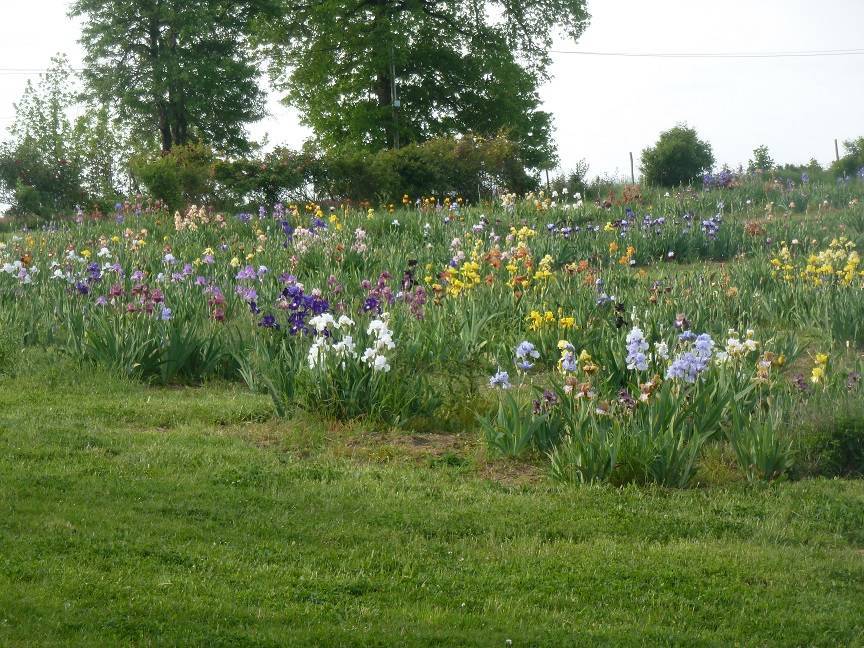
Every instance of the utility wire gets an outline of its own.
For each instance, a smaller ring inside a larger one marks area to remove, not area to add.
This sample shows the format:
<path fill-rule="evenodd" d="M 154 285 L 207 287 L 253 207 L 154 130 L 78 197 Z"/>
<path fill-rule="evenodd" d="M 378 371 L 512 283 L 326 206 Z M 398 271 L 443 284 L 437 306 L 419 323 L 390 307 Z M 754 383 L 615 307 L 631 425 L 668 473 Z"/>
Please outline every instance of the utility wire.
<path fill-rule="evenodd" d="M 827 57 L 864 55 L 864 49 L 845 49 L 841 50 L 782 51 L 778 52 L 719 52 L 715 53 L 705 52 L 700 53 L 644 52 L 612 52 L 573 50 L 549 50 L 553 54 L 615 57 L 651 58 L 690 59 L 731 58 L 779 58 L 802 57 Z"/>
<path fill-rule="evenodd" d="M 39 74 L 48 72 L 48 69 L 32 69 L 10 68 L 0 68 L 0 74 L 16 75 L 19 74 L 24 75 L 35 74 Z M 76 72 L 83 72 L 84 68 L 70 68 L 71 71 Z"/>
<path fill-rule="evenodd" d="M 864 55 L 864 48 L 848 49 L 818 50 L 763 52 L 688 52 L 684 53 L 668 52 L 626 52 L 604 51 L 570 50 L 549 50 L 549 54 L 612 57 L 651 58 L 686 59 L 737 58 L 780 58 L 858 56 Z M 49 69 L 41 68 L 0 68 L 0 75 L 24 75 L 46 73 Z M 83 72 L 85 68 L 70 68 L 75 72 Z M 333 50 L 340 49 L 334 46 Z"/>

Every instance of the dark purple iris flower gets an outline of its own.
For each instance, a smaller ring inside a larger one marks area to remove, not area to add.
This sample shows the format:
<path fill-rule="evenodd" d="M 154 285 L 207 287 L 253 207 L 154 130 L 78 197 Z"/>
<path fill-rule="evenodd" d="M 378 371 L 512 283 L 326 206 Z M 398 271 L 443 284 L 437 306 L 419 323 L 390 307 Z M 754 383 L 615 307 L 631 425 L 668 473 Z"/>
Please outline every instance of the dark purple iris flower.
<path fill-rule="evenodd" d="M 271 329 L 278 330 L 280 327 L 275 317 L 271 313 L 263 316 L 258 325 L 259 327 Z"/>

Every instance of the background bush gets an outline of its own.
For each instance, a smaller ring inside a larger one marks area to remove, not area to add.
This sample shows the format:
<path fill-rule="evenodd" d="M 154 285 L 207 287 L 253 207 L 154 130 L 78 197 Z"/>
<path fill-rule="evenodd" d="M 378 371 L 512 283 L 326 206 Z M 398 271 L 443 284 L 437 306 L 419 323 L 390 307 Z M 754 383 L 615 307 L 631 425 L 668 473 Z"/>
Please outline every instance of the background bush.
<path fill-rule="evenodd" d="M 146 188 L 151 197 L 163 201 L 170 210 L 180 210 L 190 205 L 203 205 L 213 194 L 214 185 L 213 181 L 215 158 L 212 150 L 209 146 L 201 144 L 174 146 L 168 153 L 157 153 L 133 157 L 130 165 L 134 179 Z"/>
<path fill-rule="evenodd" d="M 0 200 L 12 205 L 10 214 L 37 216 L 46 219 L 69 213 L 78 208 L 105 211 L 110 210 L 121 194 L 129 189 L 126 165 L 131 147 L 128 135 L 117 125 L 115 117 L 107 106 L 80 104 L 81 113 L 73 122 L 66 111 L 77 102 L 78 93 L 74 74 L 64 56 L 52 58 L 51 66 L 36 84 L 28 83 L 22 98 L 16 105 L 16 118 L 9 130 L 10 138 L 0 143 Z"/>
<path fill-rule="evenodd" d="M 857 139 L 845 141 L 844 146 L 846 154 L 833 164 L 831 169 L 837 177 L 853 177 L 862 173 L 864 169 L 864 137 L 858 137 Z"/>
<path fill-rule="evenodd" d="M 654 147 L 645 148 L 642 153 L 641 171 L 645 184 L 656 186 L 673 187 L 691 182 L 711 169 L 714 163 L 714 157 L 710 144 L 700 139 L 695 130 L 684 125 L 680 125 L 662 133 Z"/>
<path fill-rule="evenodd" d="M 237 209 L 255 212 L 260 204 L 330 200 L 371 201 L 399 201 L 404 194 L 413 197 L 454 193 L 470 199 L 486 198 L 503 191 L 525 192 L 538 187 L 538 179 L 530 174 L 514 143 L 502 136 L 493 138 L 437 138 L 421 143 L 372 153 L 352 148 L 335 148 L 318 152 L 307 146 L 297 151 L 281 147 L 261 157 L 230 160 L 214 159 L 209 151 L 196 147 L 182 147 L 168 155 L 137 160 L 133 167 L 135 175 L 155 197 L 165 200 L 173 210 L 200 200 L 199 196 L 219 197 L 218 207 L 225 210 Z"/>

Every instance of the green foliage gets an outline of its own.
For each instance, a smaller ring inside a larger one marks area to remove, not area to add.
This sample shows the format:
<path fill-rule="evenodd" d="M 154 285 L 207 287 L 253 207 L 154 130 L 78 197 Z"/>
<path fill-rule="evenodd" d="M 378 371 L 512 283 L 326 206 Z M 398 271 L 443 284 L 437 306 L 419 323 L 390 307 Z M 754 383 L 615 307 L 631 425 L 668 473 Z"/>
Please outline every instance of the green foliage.
<path fill-rule="evenodd" d="M 750 160 L 748 164 L 748 173 L 754 173 L 758 171 L 763 172 L 771 171 L 774 167 L 775 164 L 773 159 L 770 155 L 768 147 L 764 145 L 762 145 L 753 150 L 753 159 Z"/>
<path fill-rule="evenodd" d="M 584 159 L 577 162 L 573 169 L 556 177 L 552 178 L 550 185 L 550 190 L 558 192 L 559 196 L 563 199 L 566 195 L 573 196 L 577 194 L 585 196 L 588 188 L 588 177 L 589 165 Z"/>
<path fill-rule="evenodd" d="M 820 184 L 833 181 L 830 172 L 823 168 L 816 159 L 812 159 L 805 165 L 787 164 L 775 166 L 771 173 L 771 177 L 784 182 L 791 182 L 796 185 L 813 184 L 813 183 Z M 802 200 L 798 199 L 795 204 L 804 204 Z M 806 184 L 804 180 L 806 177 Z"/>
<path fill-rule="evenodd" d="M 645 148 L 642 153 L 641 172 L 645 183 L 652 186 L 673 187 L 691 182 L 710 170 L 715 162 L 710 144 L 700 139 L 695 130 L 684 125 L 679 125 L 669 130 L 663 132 L 654 147 Z"/>
<path fill-rule="evenodd" d="M 296 390 L 296 401 L 309 412 L 325 412 L 327 417 L 345 421 L 360 419 L 370 422 L 392 426 L 404 426 L 416 418 L 434 416 L 440 400 L 427 377 L 406 367 L 395 366 L 388 372 L 375 372 L 364 364 L 354 361 L 345 362 L 341 367 L 339 359 L 329 358 L 325 366 L 313 369 L 304 366 L 297 377 Z"/>
<path fill-rule="evenodd" d="M 281 146 L 261 158 L 219 159 L 214 163 L 213 176 L 217 186 L 217 204 L 230 208 L 242 206 L 254 211 L 260 204 L 273 205 L 280 202 L 304 202 L 311 199 L 316 187 L 323 186 L 326 172 L 325 163 L 322 157 L 308 147 L 297 152 Z"/>
<path fill-rule="evenodd" d="M 152 197 L 162 201 L 171 211 L 180 210 L 191 205 L 203 205 L 213 193 L 213 184 L 212 180 L 214 160 L 212 150 L 205 144 L 190 144 L 174 147 L 166 153 L 140 156 L 132 159 L 131 166 L 132 172 L 137 181 L 144 185 Z"/>
<path fill-rule="evenodd" d="M 355 199 L 370 199 L 381 195 L 395 200 L 405 194 L 415 197 L 452 192 L 473 198 L 479 194 L 487 197 L 495 187 L 503 187 L 520 193 L 535 186 L 537 182 L 526 173 L 524 161 L 519 158 L 518 146 L 502 136 L 488 139 L 467 136 L 459 139 L 441 138 L 406 146 L 396 150 L 386 150 L 371 154 L 353 150 L 336 151 L 324 154 L 325 184 L 324 191 L 318 191 L 325 195 Z"/>
<path fill-rule="evenodd" d="M 328 0 L 316 3 L 279 2 L 281 12 L 259 29 L 259 40 L 269 45 L 277 85 L 287 92 L 285 101 L 297 107 L 306 123 L 312 127 L 319 143 L 327 148 L 345 146 L 373 150 L 440 137 L 451 137 L 471 132 L 490 138 L 502 132 L 520 145 L 520 152 L 531 167 L 546 167 L 554 161 L 550 115 L 540 109 L 538 86 L 545 80 L 553 34 L 562 32 L 571 39 L 579 38 L 589 19 L 584 0 L 533 0 L 529 2 L 407 3 L 391 0 Z"/>
<path fill-rule="evenodd" d="M 550 476 L 556 481 L 573 484 L 583 484 L 608 482 L 614 470 L 619 467 L 618 455 L 622 441 L 620 430 L 599 425 L 596 418 L 591 417 L 587 409 L 581 409 L 575 417 L 571 415 L 568 425 L 568 435 L 550 453 Z"/>
<path fill-rule="evenodd" d="M 13 374 L 23 358 L 22 348 L 24 341 L 23 328 L 15 310 L 6 308 L 0 311 L 0 376 Z"/>
<path fill-rule="evenodd" d="M 461 138 L 438 138 L 396 149 L 371 152 L 348 147 L 316 152 L 309 147 L 299 151 L 279 148 L 261 158 L 249 158 L 230 160 L 212 159 L 203 147 L 175 147 L 169 156 L 140 158 L 133 162 L 133 172 L 154 196 L 168 200 L 173 209 L 205 197 L 218 196 L 220 207 L 256 211 L 259 205 L 327 199 L 357 201 L 383 199 L 397 201 L 404 195 L 415 197 L 455 193 L 470 199 L 488 198 L 494 191 L 503 188 L 521 193 L 537 186 L 536 179 L 529 175 L 517 145 L 504 137 L 484 138 L 470 136 Z M 185 189 L 184 173 L 193 189 Z"/>
<path fill-rule="evenodd" d="M 129 154 L 126 137 L 118 129 L 108 107 L 77 104 L 76 76 L 63 55 L 52 58 L 50 67 L 35 86 L 29 82 L 21 99 L 16 105 L 16 120 L 10 129 L 11 139 L 0 144 L 0 197 L 12 204 L 12 213 L 18 215 L 28 214 L 48 218 L 71 211 L 77 207 L 104 209 L 116 201 L 122 183 L 126 176 L 125 161 Z M 74 122 L 69 117 L 70 109 L 77 107 L 84 109 Z"/>
<path fill-rule="evenodd" d="M 547 412 L 542 413 L 534 411 L 530 403 L 522 403 L 511 393 L 505 393 L 500 396 L 497 410 L 492 417 L 478 417 L 486 443 L 491 448 L 502 455 L 510 457 L 518 457 L 530 450 L 551 450 L 560 439 L 564 431 L 562 419 Z"/>
<path fill-rule="evenodd" d="M 804 420 L 801 426 L 797 451 L 796 473 L 803 476 L 823 476 L 827 477 L 850 476 L 861 476 L 864 472 L 864 407 L 861 403 L 860 394 L 856 394 L 853 399 L 841 404 L 834 403 L 831 410 L 821 407 Z"/>
<path fill-rule="evenodd" d="M 363 419 L 377 432 L 395 423 L 407 429 L 479 432 L 475 414 L 487 414 L 489 446 L 495 453 L 551 458 L 553 474 L 565 482 L 690 485 L 707 446 L 725 449 L 726 481 L 833 472 L 835 448 L 844 466 L 855 465 L 853 434 L 833 442 L 834 421 L 828 414 L 818 435 L 788 423 L 776 429 L 749 429 L 769 410 L 796 424 L 857 396 L 862 312 L 860 264 L 851 247 L 862 245 L 860 183 L 814 183 L 803 188 L 746 177 L 733 187 L 673 192 L 647 189 L 630 203 L 562 205 L 539 193 L 510 201 L 448 209 L 446 219 L 432 202 L 406 208 L 383 205 L 290 205 L 280 211 L 265 205 L 262 218 L 199 219 L 196 227 L 175 229 L 167 212 L 125 207 L 126 223 L 95 218 L 49 230 L 3 235 L 0 251 L 0 315 L 13 312 L 21 329 L 12 335 L 31 351 L 33 346 L 67 347 L 89 372 L 100 366 L 144 382 L 197 384 L 215 377 L 244 381 L 253 395 L 268 394 L 282 417 L 323 411 L 326 418 Z M 379 308 L 388 311 L 397 330 L 391 372 L 375 375 L 366 365 L 310 370 L 307 353 L 316 335 L 291 319 L 306 305 L 285 287 L 296 282 L 328 303 L 329 312 L 356 318 L 359 339 Z M 717 344 L 755 329 L 747 355 L 717 356 L 694 385 L 666 375 L 671 362 L 652 346 L 649 371 L 627 368 L 625 335 L 636 320 L 650 343 L 666 342 L 672 359 L 689 347 L 672 327 L 683 312 L 693 332 L 709 332 Z M 513 392 L 518 411 L 489 411 L 500 393 L 487 388 L 489 374 L 512 367 L 514 349 L 523 339 L 535 345 L 540 355 Z M 390 151 L 379 155 L 411 181 L 446 170 L 414 152 Z M 315 158 L 281 154 L 287 165 L 263 177 L 277 185 L 328 170 Z M 803 343 L 830 355 L 827 375 L 811 383 Z M 573 371 L 557 363 L 567 345 L 592 356 Z M 535 394 L 565 380 L 557 395 L 531 407 Z M 813 198 L 802 217 L 788 204 L 808 194 Z M 668 214 L 663 223 L 644 219 L 649 204 Z M 786 441 L 794 442 L 796 465 L 785 470 Z M 159 321 L 159 303 L 176 311 L 169 322 Z M 803 269 L 817 253 L 820 279 Z M 237 185 L 253 177 L 257 166 L 250 161 Z M 153 304 L 146 295 L 157 288 L 161 294 Z M 606 304 L 600 289 L 617 300 Z M 826 434 L 824 444 L 806 441 Z M 711 217 L 723 201 L 722 217 Z M 582 226 L 566 235 L 563 226 Z"/>
<path fill-rule="evenodd" d="M 643 404 L 635 405 L 632 411 L 622 406 L 595 408 L 577 401 L 556 410 L 556 414 L 564 418 L 568 434 L 564 443 L 550 454 L 552 477 L 557 480 L 572 483 L 585 483 L 605 481 L 616 484 L 637 483 L 679 488 L 689 485 L 696 473 L 702 448 L 710 439 L 719 437 L 725 426 L 739 424 L 742 414 L 755 408 L 754 387 L 738 383 L 733 376 L 713 372 L 700 383 L 692 385 L 677 384 L 669 379 Z M 558 393 L 562 402 L 568 403 L 566 394 L 559 386 Z M 620 371 L 622 380 L 627 375 Z"/>
<path fill-rule="evenodd" d="M 168 321 L 160 321 L 151 317 L 115 317 L 96 314 L 85 320 L 72 313 L 67 322 L 67 342 L 65 346 L 67 353 L 81 361 L 90 362 L 124 377 L 165 385 L 178 383 L 199 384 L 207 379 L 225 374 L 225 365 L 231 354 L 222 329 L 192 320 L 175 319 Z"/>
<path fill-rule="evenodd" d="M 257 83 L 259 69 L 245 35 L 251 20 L 270 4 L 264 0 L 173 0 L 166 2 L 151 0 L 75 0 L 70 15 L 83 18 L 84 24 L 81 42 L 85 50 L 86 78 L 91 95 L 101 103 L 116 105 L 121 119 L 145 142 L 159 141 L 163 150 L 201 140 L 225 152 L 248 150 L 249 146 L 243 126 L 263 116 L 263 94 Z"/>
<path fill-rule="evenodd" d="M 278 416 L 285 417 L 294 412 L 296 400 L 296 386 L 301 360 L 297 347 L 283 339 L 278 345 L 266 344 L 257 344 L 251 354 L 246 354 L 242 357 L 235 356 L 247 385 L 253 388 L 260 384 L 271 398 Z"/>
<path fill-rule="evenodd" d="M 735 451 L 740 467 L 750 482 L 760 479 L 768 481 L 783 477 L 794 465 L 792 441 L 784 436 L 782 422 L 776 417 L 754 417 L 735 426 L 730 434 L 731 444 Z"/>
<path fill-rule="evenodd" d="M 82 185 L 88 196 L 88 203 L 85 207 L 96 208 L 105 213 L 111 211 L 120 196 L 129 195 L 131 182 L 129 165 L 136 148 L 133 143 L 129 134 L 117 122 L 116 116 L 106 105 L 88 108 L 76 121 L 74 127 L 74 140 L 83 162 Z"/>
<path fill-rule="evenodd" d="M 856 177 L 864 167 L 864 137 L 859 137 L 856 139 L 844 141 L 845 154 L 841 157 L 839 161 L 834 162 L 831 167 L 832 172 L 838 177 Z"/>
<path fill-rule="evenodd" d="M 28 81 L 24 94 L 16 106 L 16 121 L 10 129 L 12 140 L 3 143 L 0 149 L 0 194 L 13 205 L 13 213 L 30 213 L 47 217 L 72 208 L 84 200 L 82 182 L 82 161 L 75 146 L 73 126 L 66 112 L 74 100 L 74 78 L 67 59 L 59 56 L 53 58 L 49 69 L 35 86 Z"/>

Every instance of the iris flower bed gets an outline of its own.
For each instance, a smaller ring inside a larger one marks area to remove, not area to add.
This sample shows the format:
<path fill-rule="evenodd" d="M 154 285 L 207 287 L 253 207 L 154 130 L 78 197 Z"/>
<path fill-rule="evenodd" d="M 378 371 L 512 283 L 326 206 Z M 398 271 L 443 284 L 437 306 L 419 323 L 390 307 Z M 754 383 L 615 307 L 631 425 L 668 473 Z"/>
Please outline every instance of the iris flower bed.
<path fill-rule="evenodd" d="M 197 206 L 172 215 L 138 200 L 119 205 L 111 218 L 77 217 L 48 228 L 10 233 L 0 243 L 0 371 L 13 372 L 34 345 L 150 383 L 191 385 L 214 380 L 241 381 L 252 391 L 271 395 L 277 415 L 290 416 L 299 408 L 337 419 L 364 419 L 371 425 L 438 431 L 477 429 L 493 454 L 544 461 L 553 477 L 566 482 L 656 483 L 677 488 L 692 484 L 707 447 L 723 445 L 747 479 L 775 479 L 798 475 L 806 453 L 799 425 L 825 404 L 843 412 L 860 402 L 861 347 L 864 342 L 864 275 L 859 256 L 864 218 L 854 184 L 757 189 L 720 183 L 698 192 L 644 194 L 635 204 L 587 203 L 578 196 L 536 194 L 468 208 L 458 197 L 403 197 L 402 206 L 263 205 L 257 214 L 221 215 Z"/>

